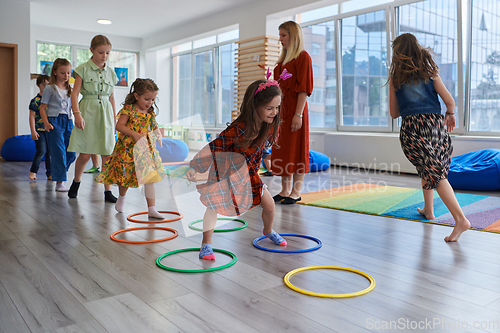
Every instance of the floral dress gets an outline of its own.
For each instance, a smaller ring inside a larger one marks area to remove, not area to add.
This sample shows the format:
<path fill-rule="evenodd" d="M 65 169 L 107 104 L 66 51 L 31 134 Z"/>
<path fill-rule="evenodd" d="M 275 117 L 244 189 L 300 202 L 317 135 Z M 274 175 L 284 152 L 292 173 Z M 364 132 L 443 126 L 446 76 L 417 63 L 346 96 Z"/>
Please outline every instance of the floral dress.
<path fill-rule="evenodd" d="M 136 143 L 132 137 L 119 132 L 117 140 L 112 154 L 105 164 L 101 173 L 96 177 L 95 181 L 106 184 L 136 188 L 141 184 L 153 183 L 162 180 L 165 176 L 163 165 L 156 146 L 156 142 L 158 138 L 152 131 L 156 129 L 157 125 L 154 113 L 144 113 L 137 111 L 134 105 L 125 105 L 117 116 L 128 115 L 127 127 L 134 131 L 146 137 Z"/>

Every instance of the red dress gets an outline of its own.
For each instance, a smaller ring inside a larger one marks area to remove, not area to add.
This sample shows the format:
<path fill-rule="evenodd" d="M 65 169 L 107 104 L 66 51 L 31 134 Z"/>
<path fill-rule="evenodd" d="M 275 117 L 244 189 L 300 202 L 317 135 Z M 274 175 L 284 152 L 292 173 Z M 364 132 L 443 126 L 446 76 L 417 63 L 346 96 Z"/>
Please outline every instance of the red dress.
<path fill-rule="evenodd" d="M 274 70 L 274 78 L 277 80 L 285 68 L 293 76 L 286 80 L 278 80 L 283 96 L 281 107 L 281 116 L 282 122 L 278 141 L 279 149 L 273 146 L 271 155 L 272 161 L 272 170 L 273 174 L 279 176 L 297 173 L 303 174 L 309 172 L 309 133 L 308 106 L 306 102 L 303 112 L 302 127 L 295 132 L 291 132 L 292 120 L 296 111 L 298 96 L 299 93 L 306 92 L 309 97 L 313 89 L 313 84 L 312 61 L 309 55 L 306 51 L 302 51 L 298 57 L 284 65 L 281 63 L 277 64 Z"/>

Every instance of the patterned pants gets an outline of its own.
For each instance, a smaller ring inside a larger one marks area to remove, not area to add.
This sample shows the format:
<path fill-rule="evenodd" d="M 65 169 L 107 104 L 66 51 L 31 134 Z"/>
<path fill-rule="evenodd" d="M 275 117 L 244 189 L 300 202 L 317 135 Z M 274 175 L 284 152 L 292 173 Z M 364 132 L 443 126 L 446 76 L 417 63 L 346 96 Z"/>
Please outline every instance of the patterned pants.
<path fill-rule="evenodd" d="M 404 153 L 408 160 L 416 167 L 419 177 L 425 180 L 423 189 L 428 190 L 435 189 L 438 185 L 441 179 L 446 179 L 448 174 L 453 149 L 450 137 L 447 133 L 445 128 L 443 115 L 435 113 L 430 113 L 426 114 L 418 114 L 405 117 L 402 122 L 400 133 L 400 142 Z"/>

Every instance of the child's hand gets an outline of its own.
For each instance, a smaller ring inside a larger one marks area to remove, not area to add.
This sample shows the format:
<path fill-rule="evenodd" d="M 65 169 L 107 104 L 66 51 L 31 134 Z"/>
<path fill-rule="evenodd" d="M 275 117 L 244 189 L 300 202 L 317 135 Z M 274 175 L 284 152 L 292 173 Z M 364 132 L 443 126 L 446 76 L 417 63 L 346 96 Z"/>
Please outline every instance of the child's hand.
<path fill-rule="evenodd" d="M 51 131 L 54 127 L 48 122 L 44 122 L 44 127 L 46 131 L 50 132 L 50 129 Z"/>
<path fill-rule="evenodd" d="M 447 132 L 452 132 L 456 124 L 455 116 L 450 114 L 445 114 L 445 117 L 444 122 L 446 126 Z"/>
<path fill-rule="evenodd" d="M 37 131 L 33 131 L 32 133 L 31 131 L 31 138 L 34 140 L 38 140 L 39 136 L 39 135 Z"/>
<path fill-rule="evenodd" d="M 80 113 L 78 113 L 74 115 L 75 119 L 75 126 L 80 129 L 83 130 L 84 130 L 85 124 L 85 122 L 83 118 Z"/>
<path fill-rule="evenodd" d="M 190 181 L 196 182 L 196 177 L 197 173 L 195 169 L 191 168 L 186 172 L 186 178 Z"/>

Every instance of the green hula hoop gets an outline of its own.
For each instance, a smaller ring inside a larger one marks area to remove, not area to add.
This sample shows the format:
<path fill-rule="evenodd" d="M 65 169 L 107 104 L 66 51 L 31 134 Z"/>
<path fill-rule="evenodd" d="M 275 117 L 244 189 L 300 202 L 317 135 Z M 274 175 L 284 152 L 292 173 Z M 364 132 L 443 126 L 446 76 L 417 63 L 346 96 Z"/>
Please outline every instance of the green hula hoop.
<path fill-rule="evenodd" d="M 240 219 L 234 218 L 217 218 L 217 220 L 228 220 L 242 222 L 243 224 L 243 226 L 234 228 L 224 229 L 214 229 L 214 232 L 227 232 L 240 230 L 246 228 L 248 225 L 249 224 L 245 221 Z M 198 231 L 203 231 L 202 229 L 194 227 L 193 225 L 196 223 L 202 222 L 203 220 L 204 219 L 199 219 L 192 222 L 190 222 L 188 226 L 192 229 Z"/>
<path fill-rule="evenodd" d="M 201 248 L 185 248 L 182 249 L 171 251 L 164 254 L 157 258 L 156 261 L 157 266 L 163 269 L 176 272 L 187 273 L 199 273 L 215 271 L 223 269 L 231 266 L 235 264 L 237 260 L 236 255 L 231 252 L 225 250 L 219 249 L 213 249 L 214 252 L 219 252 L 228 255 L 232 257 L 232 261 L 224 265 L 219 266 L 210 268 L 202 269 L 191 269 L 193 270 L 172 268 L 161 264 L 161 260 L 167 256 L 182 252 L 195 251 L 199 251 Z"/>

